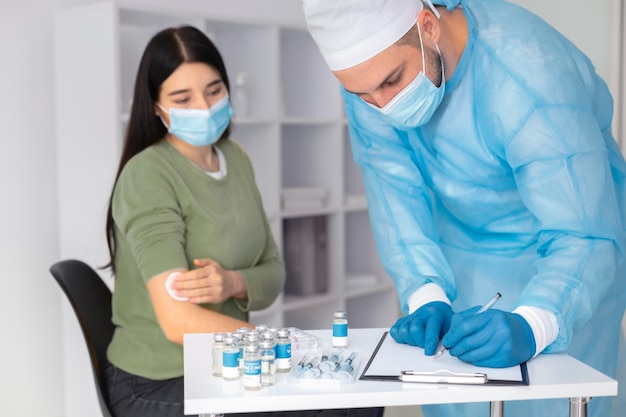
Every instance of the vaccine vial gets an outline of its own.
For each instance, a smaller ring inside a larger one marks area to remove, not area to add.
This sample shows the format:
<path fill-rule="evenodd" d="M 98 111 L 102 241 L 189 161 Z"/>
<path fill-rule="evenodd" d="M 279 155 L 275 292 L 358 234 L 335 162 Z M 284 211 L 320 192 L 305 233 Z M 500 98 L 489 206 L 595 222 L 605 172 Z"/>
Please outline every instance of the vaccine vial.
<path fill-rule="evenodd" d="M 332 335 L 332 344 L 334 348 L 346 348 L 348 345 L 348 328 L 347 311 L 335 311 L 333 316 Z"/>
<path fill-rule="evenodd" d="M 250 330 L 252 330 L 248 327 L 240 327 L 234 332 L 239 333 L 243 333 L 244 335 Z"/>
<path fill-rule="evenodd" d="M 270 340 L 273 342 L 274 346 L 274 352 L 276 358 L 277 350 L 276 344 L 277 340 L 277 334 L 278 328 L 271 327 L 273 328 L 268 328 L 266 331 L 261 334 L 261 340 Z"/>
<path fill-rule="evenodd" d="M 259 332 L 255 330 L 251 330 L 246 333 L 245 338 L 245 345 L 252 344 L 259 344 L 260 334 Z"/>
<path fill-rule="evenodd" d="M 262 386 L 269 386 L 274 385 L 275 381 L 276 368 L 275 355 L 275 343 L 272 338 L 268 339 L 261 340 L 260 344 L 261 366 L 261 382 Z"/>
<path fill-rule="evenodd" d="M 241 332 L 238 330 L 233 334 L 234 338 L 234 343 L 238 350 L 238 367 L 240 375 L 243 375 L 244 365 L 244 350 L 246 333 Z"/>
<path fill-rule="evenodd" d="M 251 343 L 245 346 L 244 355 L 244 371 L 243 380 L 245 389 L 255 391 L 261 389 L 261 372 L 262 374 L 261 355 L 259 349 L 259 344 Z"/>
<path fill-rule="evenodd" d="M 213 337 L 212 354 L 212 375 L 216 377 L 222 377 L 222 362 L 224 333 L 215 333 Z"/>
<path fill-rule="evenodd" d="M 224 337 L 223 355 L 222 353 L 222 376 L 224 380 L 232 381 L 240 379 L 239 364 L 239 348 L 235 342 L 235 337 L 229 334 Z"/>
<path fill-rule="evenodd" d="M 285 373 L 291 371 L 291 349 L 290 330 L 286 328 L 283 328 L 277 331 L 276 354 L 276 368 L 277 372 L 281 373 Z"/>
<path fill-rule="evenodd" d="M 276 338 L 276 331 L 270 330 L 269 329 L 260 334 L 261 341 L 266 340 L 272 340 L 275 344 Z"/>

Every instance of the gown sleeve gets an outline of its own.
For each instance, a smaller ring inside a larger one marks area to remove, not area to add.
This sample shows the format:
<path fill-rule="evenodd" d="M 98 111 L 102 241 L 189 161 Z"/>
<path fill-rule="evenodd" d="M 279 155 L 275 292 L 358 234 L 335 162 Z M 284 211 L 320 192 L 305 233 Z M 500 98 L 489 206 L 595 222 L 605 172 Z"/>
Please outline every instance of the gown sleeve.
<path fill-rule="evenodd" d="M 587 322 L 599 305 L 613 283 L 620 263 L 623 259 L 624 242 L 623 227 L 614 178 L 604 136 L 611 133 L 602 131 L 593 112 L 576 106 L 547 105 L 535 109 L 514 137 L 505 147 L 506 158 L 512 169 L 521 199 L 539 223 L 536 264 L 537 272 L 526 286 L 519 299 L 519 304 L 538 307 L 556 314 L 559 331 L 557 338 L 545 351 L 561 351 L 568 346 L 575 330 Z"/>

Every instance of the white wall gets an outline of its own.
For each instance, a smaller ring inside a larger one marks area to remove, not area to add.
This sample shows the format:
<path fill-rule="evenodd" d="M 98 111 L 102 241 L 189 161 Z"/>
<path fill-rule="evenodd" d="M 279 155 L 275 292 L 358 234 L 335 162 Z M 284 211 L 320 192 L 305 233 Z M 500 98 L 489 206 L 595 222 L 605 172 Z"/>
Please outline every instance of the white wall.
<path fill-rule="evenodd" d="M 58 237 L 55 168 L 55 151 L 52 58 L 52 10 L 65 5 L 80 3 L 80 0 L 1 0 L 0 8 L 0 126 L 2 133 L 0 148 L 0 217 L 2 224 L 0 235 L 0 256 L 2 291 L 0 306 L 0 329 L 2 336 L 0 347 L 0 415 L 17 417 L 30 415 L 63 416 L 65 407 L 63 402 L 61 332 L 61 306 L 59 290 L 48 272 L 48 268 L 57 258 L 57 243 Z"/>
<path fill-rule="evenodd" d="M 0 305 L 0 329 L 2 336 L 0 351 L 0 416 L 17 417 L 35 415 L 50 417 L 96 416 L 97 408 L 88 388 L 78 392 L 65 392 L 65 378 L 73 369 L 72 364 L 63 365 L 62 333 L 69 333 L 67 349 L 74 349 L 80 353 L 83 345 L 65 301 L 48 271 L 49 266 L 59 259 L 58 242 L 53 82 L 52 29 L 54 10 L 73 5 L 90 3 L 94 0 L 1 0 L 0 8 L 0 126 L 3 130 L 0 148 L 0 217 L 2 224 L 0 235 L 0 262 L 2 269 L 3 296 Z M 615 94 L 619 88 L 617 67 L 613 63 L 615 46 L 618 40 L 616 5 L 622 0 L 598 0 L 590 3 L 586 0 L 516 0 L 540 14 L 569 36 L 589 54 Z M 235 5 L 245 4 L 244 10 L 266 15 L 273 10 L 295 20 L 300 18 L 298 8 L 285 2 L 299 3 L 299 0 L 228 0 L 206 0 L 207 7 L 234 9 Z M 84 387 L 91 387 L 91 377 L 83 359 L 78 358 Z"/>

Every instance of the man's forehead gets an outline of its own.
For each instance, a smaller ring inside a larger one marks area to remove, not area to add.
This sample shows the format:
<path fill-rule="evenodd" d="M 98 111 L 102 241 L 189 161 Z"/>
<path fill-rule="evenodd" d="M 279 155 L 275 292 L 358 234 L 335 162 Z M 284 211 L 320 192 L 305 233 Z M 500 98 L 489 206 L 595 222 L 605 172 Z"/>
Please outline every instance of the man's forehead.
<path fill-rule="evenodd" d="M 381 87 L 381 85 L 398 75 L 406 66 L 408 60 L 407 53 L 410 53 L 409 48 L 414 50 L 414 48 L 397 46 L 394 45 L 377 55 L 361 63 L 349 68 L 342 70 L 333 72 L 336 77 L 347 91 L 359 94 L 372 91 Z"/>

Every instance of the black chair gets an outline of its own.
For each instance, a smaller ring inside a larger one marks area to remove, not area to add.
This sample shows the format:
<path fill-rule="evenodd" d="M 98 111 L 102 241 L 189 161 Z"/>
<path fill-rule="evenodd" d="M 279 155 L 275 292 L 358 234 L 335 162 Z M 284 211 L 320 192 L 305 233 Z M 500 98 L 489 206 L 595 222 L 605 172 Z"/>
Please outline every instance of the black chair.
<path fill-rule="evenodd" d="M 65 260 L 54 264 L 49 270 L 66 295 L 78 319 L 89 353 L 99 404 L 104 417 L 113 417 L 108 402 L 107 393 L 104 383 L 104 370 L 107 363 L 106 352 L 107 347 L 113 336 L 114 325 L 111 320 L 112 313 L 111 302 L 111 292 L 101 278 L 89 265 L 77 260 Z"/>

